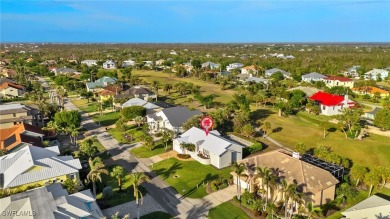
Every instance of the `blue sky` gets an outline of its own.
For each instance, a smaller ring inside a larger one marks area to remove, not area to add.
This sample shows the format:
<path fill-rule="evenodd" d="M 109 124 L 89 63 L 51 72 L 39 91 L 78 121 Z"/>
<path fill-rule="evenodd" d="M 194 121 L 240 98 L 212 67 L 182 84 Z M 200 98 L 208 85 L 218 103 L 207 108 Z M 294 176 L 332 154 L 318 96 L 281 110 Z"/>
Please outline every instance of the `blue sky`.
<path fill-rule="evenodd" d="M 1 0 L 1 27 L 0 42 L 148 42 L 152 43 L 199 42 L 215 43 L 236 42 L 390 42 L 390 1 L 362 0 L 358 1 L 346 0 L 342 1 L 330 0 L 325 1 L 313 0 L 302 1 L 274 0 L 251 1 L 237 0 L 191 1 L 187 0 L 179 1 L 172 0 L 168 1 L 155 0 L 151 1 L 135 1 L 131 0 L 111 1 L 81 0 L 77 1 L 51 0 Z"/>

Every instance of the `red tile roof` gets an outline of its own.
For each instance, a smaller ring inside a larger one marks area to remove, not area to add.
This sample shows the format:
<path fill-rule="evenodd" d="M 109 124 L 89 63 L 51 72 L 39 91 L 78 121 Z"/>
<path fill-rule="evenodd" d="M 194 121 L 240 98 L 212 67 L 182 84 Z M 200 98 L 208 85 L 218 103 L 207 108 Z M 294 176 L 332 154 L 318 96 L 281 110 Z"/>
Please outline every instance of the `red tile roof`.
<path fill-rule="evenodd" d="M 353 81 L 352 79 L 344 77 L 334 76 L 329 76 L 323 79 L 326 80 L 337 80 L 341 82 Z"/>
<path fill-rule="evenodd" d="M 23 90 L 24 88 L 24 86 L 16 84 L 10 82 L 6 82 L 0 85 L 0 90 L 10 87 L 14 87 L 12 88 Z"/>
<path fill-rule="evenodd" d="M 330 106 L 338 105 L 339 104 L 343 101 L 344 101 L 344 97 L 342 96 L 329 94 L 324 92 L 319 91 L 309 98 L 320 103 L 323 105 Z"/>

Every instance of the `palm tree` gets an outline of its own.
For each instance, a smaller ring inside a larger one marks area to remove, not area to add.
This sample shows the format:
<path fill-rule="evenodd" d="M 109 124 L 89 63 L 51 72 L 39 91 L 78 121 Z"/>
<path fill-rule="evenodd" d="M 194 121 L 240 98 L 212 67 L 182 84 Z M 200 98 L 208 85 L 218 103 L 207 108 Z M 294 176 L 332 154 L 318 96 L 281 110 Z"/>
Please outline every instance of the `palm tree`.
<path fill-rule="evenodd" d="M 95 198 L 96 196 L 96 182 L 98 181 L 102 182 L 102 179 L 101 174 L 105 174 L 108 175 L 109 173 L 105 168 L 105 166 L 99 157 L 96 157 L 92 160 L 93 159 L 89 158 L 89 165 L 91 170 L 90 171 L 87 176 L 87 180 L 88 182 L 92 182 L 93 186 L 93 192 Z"/>
<path fill-rule="evenodd" d="M 295 210 L 298 208 L 298 203 L 301 203 L 302 199 L 302 193 L 301 193 L 296 189 L 298 189 L 298 185 L 294 182 L 294 183 L 289 185 L 287 189 L 287 194 L 289 198 L 288 201 L 289 202 L 291 201 L 290 207 L 291 205 L 290 212 L 290 219 L 293 214 L 294 210 Z M 295 209 L 294 208 L 295 206 Z"/>
<path fill-rule="evenodd" d="M 66 96 L 67 98 L 67 93 L 65 89 L 59 86 L 56 89 L 57 96 L 59 100 L 60 104 L 60 105 L 62 108 L 63 110 L 64 108 L 64 101 Z"/>
<path fill-rule="evenodd" d="M 312 202 L 309 202 L 307 205 L 308 214 L 308 218 L 311 219 L 311 218 L 320 217 L 321 215 L 322 209 L 319 207 L 315 207 Z"/>
<path fill-rule="evenodd" d="M 234 162 L 232 166 L 233 170 L 233 171 L 236 175 L 236 180 L 237 184 L 236 182 L 237 188 L 237 199 L 240 200 L 241 198 L 241 185 L 240 181 L 241 183 L 240 177 L 243 173 L 245 169 L 244 165 L 241 163 Z"/>
<path fill-rule="evenodd" d="M 167 91 L 169 95 L 171 89 L 173 88 L 172 84 L 168 84 L 168 83 L 164 85 L 163 89 L 166 93 Z"/>
<path fill-rule="evenodd" d="M 353 167 L 351 169 L 350 174 L 352 179 L 356 180 L 356 188 L 359 184 L 359 182 L 362 178 L 363 180 L 368 171 L 366 167 L 356 164 L 357 165 L 353 165 Z"/>
<path fill-rule="evenodd" d="M 381 180 L 381 177 L 379 173 L 374 169 L 366 174 L 364 180 L 366 184 L 370 186 L 368 196 L 369 198 L 372 192 L 373 188 L 373 187 L 379 184 Z"/>
<path fill-rule="evenodd" d="M 141 172 L 135 172 L 137 173 L 132 173 L 130 176 L 130 183 L 132 184 L 133 188 L 133 194 L 136 200 L 137 208 L 137 219 L 141 218 L 140 217 L 139 209 L 140 205 L 141 204 L 142 206 L 143 202 L 143 196 L 141 191 L 139 191 L 139 186 L 144 182 L 149 182 L 150 180 L 148 176 Z M 141 198 L 141 202 L 140 204 L 139 200 L 139 196 Z"/>
<path fill-rule="evenodd" d="M 122 191 L 122 181 L 124 178 L 126 174 L 126 170 L 121 166 L 115 166 L 110 174 L 110 175 L 118 180 L 119 191 Z"/>
<path fill-rule="evenodd" d="M 162 134 L 162 142 L 166 143 L 165 144 L 165 152 L 167 149 L 168 143 L 172 138 L 172 133 L 170 131 L 166 130 L 164 130 Z"/>
<path fill-rule="evenodd" d="M 157 81 L 153 81 L 152 84 L 152 88 L 155 92 L 156 90 L 156 95 L 157 96 L 158 96 L 158 91 L 160 87 L 160 83 Z M 157 99 L 157 97 L 156 97 L 156 101 Z"/>
<path fill-rule="evenodd" d="M 142 141 L 145 147 L 149 148 L 151 152 L 153 150 L 154 146 L 154 141 L 153 137 L 149 135 L 145 135 L 144 139 Z"/>
<path fill-rule="evenodd" d="M 134 120 L 137 124 L 139 128 L 141 124 L 145 121 L 144 117 L 140 116 L 138 116 L 134 118 Z"/>

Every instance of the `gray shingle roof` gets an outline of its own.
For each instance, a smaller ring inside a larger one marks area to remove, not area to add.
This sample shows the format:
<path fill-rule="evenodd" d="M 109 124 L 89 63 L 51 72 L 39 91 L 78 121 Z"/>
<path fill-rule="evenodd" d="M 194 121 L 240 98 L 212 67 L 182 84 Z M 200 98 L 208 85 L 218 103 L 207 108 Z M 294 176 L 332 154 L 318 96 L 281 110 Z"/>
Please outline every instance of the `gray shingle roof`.
<path fill-rule="evenodd" d="M 152 103 L 150 103 L 146 101 L 139 98 L 133 98 L 129 100 L 123 104 L 122 105 L 123 109 L 124 107 L 137 106 L 142 106 L 146 109 L 155 109 L 160 108 L 160 107 Z"/>
<path fill-rule="evenodd" d="M 302 75 L 302 78 L 313 78 L 320 79 L 328 77 L 326 76 L 316 72 L 312 72 L 304 75 Z"/>
<path fill-rule="evenodd" d="M 191 110 L 187 107 L 183 107 L 179 106 L 178 107 L 174 107 L 163 109 L 162 111 L 168 119 L 170 123 L 173 127 L 180 127 L 189 119 L 196 115 L 202 115 L 202 112 L 198 110 Z"/>

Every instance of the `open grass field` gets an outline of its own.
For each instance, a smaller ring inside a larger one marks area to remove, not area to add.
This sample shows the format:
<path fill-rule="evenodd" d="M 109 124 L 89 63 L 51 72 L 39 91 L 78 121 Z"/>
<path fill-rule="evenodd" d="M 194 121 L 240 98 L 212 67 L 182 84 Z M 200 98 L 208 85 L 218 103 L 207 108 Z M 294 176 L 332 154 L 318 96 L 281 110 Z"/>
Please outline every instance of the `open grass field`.
<path fill-rule="evenodd" d="M 143 146 L 132 149 L 130 151 L 132 154 L 139 158 L 147 158 L 160 154 L 164 153 L 172 149 L 172 144 L 168 144 L 167 151 L 165 149 L 165 144 L 161 143 L 162 142 L 157 142 L 155 146 L 151 152 L 150 149 Z"/>
<path fill-rule="evenodd" d="M 133 75 L 137 75 L 141 77 L 141 79 L 149 83 L 156 81 L 160 82 L 162 86 L 163 84 L 169 83 L 173 85 L 180 82 L 190 82 L 201 87 L 201 91 L 203 95 L 207 95 L 212 94 L 216 95 L 215 102 L 226 103 L 233 99 L 232 97 L 235 92 L 231 90 L 222 90 L 220 85 L 218 85 L 193 78 L 179 78 L 171 76 L 168 73 L 158 72 L 150 70 L 133 70 L 132 73 Z M 188 96 L 177 99 L 177 103 L 181 103 L 187 100 Z M 161 89 L 158 94 L 167 95 Z M 178 95 L 171 91 L 172 95 Z"/>
<path fill-rule="evenodd" d="M 201 198 L 207 195 L 205 187 L 203 184 L 204 182 L 213 180 L 221 177 L 226 178 L 230 177 L 231 168 L 226 168 L 219 170 L 212 166 L 204 165 L 196 161 L 181 161 L 175 158 L 170 158 L 154 164 L 153 171 L 175 189 L 179 193 L 185 197 L 196 198 Z"/>
<path fill-rule="evenodd" d="M 278 130 L 269 136 L 289 148 L 293 148 L 296 143 L 304 143 L 309 148 L 315 147 L 319 145 L 326 145 L 331 147 L 333 151 L 342 156 L 350 158 L 355 163 L 371 167 L 376 165 L 385 166 L 390 166 L 390 138 L 372 134 L 369 137 L 362 140 L 358 140 L 346 139 L 343 132 L 337 130 L 330 132 L 326 138 L 323 138 L 323 130 L 320 126 L 320 121 L 329 120 L 329 117 L 312 115 L 305 112 L 300 112 L 297 116 L 285 117 L 281 117 L 276 114 L 269 115 L 265 120 L 271 123 L 272 129 Z"/>
<path fill-rule="evenodd" d="M 126 141 L 126 140 L 123 135 L 123 132 L 119 130 L 116 128 L 110 128 L 109 130 L 108 128 L 108 133 L 120 143 L 125 143 Z"/>
<path fill-rule="evenodd" d="M 209 210 L 208 218 L 213 219 L 222 219 L 220 218 L 229 219 L 248 219 L 252 218 L 250 217 L 242 210 L 238 207 L 237 207 L 229 201 L 224 203 L 223 203 Z"/>

